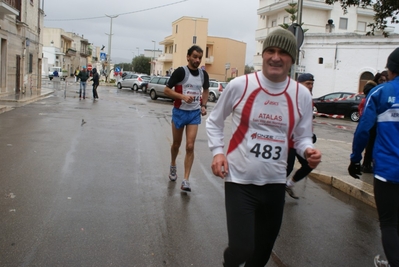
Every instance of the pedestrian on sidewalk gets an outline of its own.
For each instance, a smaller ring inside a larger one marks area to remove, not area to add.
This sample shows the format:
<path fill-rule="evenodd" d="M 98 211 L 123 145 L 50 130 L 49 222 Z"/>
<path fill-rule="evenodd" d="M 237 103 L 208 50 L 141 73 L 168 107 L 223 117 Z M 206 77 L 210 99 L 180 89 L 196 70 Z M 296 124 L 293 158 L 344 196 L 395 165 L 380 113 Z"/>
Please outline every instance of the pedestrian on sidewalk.
<path fill-rule="evenodd" d="M 371 128 L 376 124 L 377 126 L 377 132 L 373 154 L 374 164 L 373 168 L 374 176 L 374 193 L 379 219 L 384 251 L 390 267 L 399 267 L 399 163 L 399 144 L 398 140 L 399 132 L 399 46 L 388 56 L 386 68 L 388 69 L 388 82 L 380 84 L 372 89 L 367 96 L 365 107 L 354 135 L 352 149 L 348 171 L 351 176 L 358 179 L 361 174 L 361 167 L 360 162 L 362 158 L 362 152 L 368 142 Z M 388 266 L 387 262 L 383 260 L 377 255 L 374 260 L 375 266 Z"/>
<path fill-rule="evenodd" d="M 224 252 L 224 267 L 236 267 L 244 263 L 248 266 L 265 266 L 268 261 L 281 226 L 285 199 L 286 170 L 288 151 L 288 142 L 292 135 L 295 137 L 295 149 L 309 162 L 309 166 L 315 168 L 321 160 L 321 152 L 313 148 L 312 137 L 312 98 L 308 90 L 302 86 L 297 87 L 297 83 L 287 75 L 295 61 L 297 53 L 297 44 L 295 36 L 289 31 L 284 29 L 277 29 L 269 34 L 263 43 L 262 60 L 262 70 L 257 72 L 235 78 L 227 85 L 209 117 L 206 124 L 208 143 L 213 155 L 212 170 L 214 175 L 225 179 L 225 201 L 228 236 L 228 246 Z M 225 119 L 232 114 L 232 136 L 226 154 L 224 154 L 224 131 Z"/>
<path fill-rule="evenodd" d="M 98 100 L 98 97 L 97 88 L 99 84 L 99 75 L 96 68 L 93 68 L 92 72 L 93 76 L 91 80 L 89 81 L 93 81 L 93 100 Z"/>
<path fill-rule="evenodd" d="M 206 115 L 207 102 L 209 91 L 209 78 L 208 73 L 200 68 L 201 61 L 203 56 L 203 50 L 198 46 L 195 45 L 188 49 L 187 56 L 188 65 L 176 69 L 172 74 L 168 81 L 164 90 L 165 94 L 174 99 L 174 107 L 172 111 L 172 131 L 173 141 L 171 147 L 171 158 L 169 178 L 172 181 L 176 181 L 177 175 L 176 160 L 182 140 L 184 129 L 186 130 L 186 153 L 184 161 L 184 178 L 181 185 L 181 190 L 191 193 L 191 187 L 189 183 L 189 178 L 194 158 L 194 147 L 198 129 L 198 126 L 201 122 L 201 116 Z M 175 90 L 171 90 L 174 86 Z"/>
<path fill-rule="evenodd" d="M 376 132 L 376 125 L 374 125 L 371 129 L 369 139 L 367 145 L 365 149 L 364 157 L 362 167 L 362 172 L 367 173 L 373 173 L 372 165 L 372 161 L 373 147 L 375 142 Z M 371 89 L 378 85 L 387 81 L 387 73 L 388 72 L 384 71 L 381 73 L 377 73 L 374 78 L 373 80 L 368 81 L 365 85 L 363 89 L 363 92 L 365 96 L 359 105 L 359 115 L 362 116 L 363 111 L 365 103 L 366 103 L 366 98 Z"/>
<path fill-rule="evenodd" d="M 82 70 L 79 72 L 78 77 L 80 80 L 80 86 L 79 95 L 79 99 L 81 99 L 83 92 L 83 99 L 85 99 L 86 89 L 86 83 L 89 78 L 89 75 L 87 71 L 86 70 L 86 66 L 83 66 Z"/>
<path fill-rule="evenodd" d="M 79 78 L 78 79 L 79 74 L 80 70 L 79 72 L 79 67 L 77 67 L 74 73 L 75 78 L 75 82 L 78 82 Z"/>
<path fill-rule="evenodd" d="M 297 153 L 293 143 L 293 139 L 290 139 L 290 145 L 289 152 L 287 162 L 287 176 L 288 178 L 293 169 L 296 157 L 301 165 L 301 166 L 290 179 L 287 180 L 286 187 L 286 191 L 291 197 L 295 199 L 300 199 L 295 193 L 293 189 L 296 182 L 297 182 L 305 178 L 313 169 L 309 165 L 307 161 L 304 157 Z M 297 82 L 305 86 L 309 91 L 312 95 L 312 93 L 314 82 L 314 76 L 310 73 L 303 73 L 297 77 Z M 313 132 L 313 143 L 317 142 L 316 141 L 316 136 Z"/>

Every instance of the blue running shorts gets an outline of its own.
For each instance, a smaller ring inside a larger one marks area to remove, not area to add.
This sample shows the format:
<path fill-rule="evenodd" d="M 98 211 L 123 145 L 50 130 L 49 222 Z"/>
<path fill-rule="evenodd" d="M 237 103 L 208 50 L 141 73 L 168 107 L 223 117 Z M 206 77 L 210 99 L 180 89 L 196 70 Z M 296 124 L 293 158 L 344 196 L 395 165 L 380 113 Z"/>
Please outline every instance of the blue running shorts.
<path fill-rule="evenodd" d="M 197 125 L 201 123 L 201 111 L 200 109 L 194 110 L 182 110 L 174 107 L 172 111 L 172 121 L 177 129 L 179 129 L 185 126 L 186 125 Z"/>

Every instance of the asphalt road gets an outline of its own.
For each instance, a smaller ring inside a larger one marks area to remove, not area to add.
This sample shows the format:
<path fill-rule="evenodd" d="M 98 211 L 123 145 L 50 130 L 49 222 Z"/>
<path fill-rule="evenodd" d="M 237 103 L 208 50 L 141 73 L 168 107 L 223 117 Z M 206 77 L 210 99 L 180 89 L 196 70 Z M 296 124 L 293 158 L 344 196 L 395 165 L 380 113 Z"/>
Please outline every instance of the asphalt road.
<path fill-rule="evenodd" d="M 91 99 L 79 100 L 72 84 L 66 91 L 58 90 L 52 96 L 18 108 L 0 115 L 0 266 L 221 266 L 222 254 L 227 242 L 222 180 L 212 175 L 210 168 L 212 157 L 208 148 L 204 124 L 200 127 L 196 144 L 195 163 L 192 170 L 191 183 L 193 192 L 188 194 L 180 192 L 180 184 L 183 173 L 183 149 L 178 158 L 178 182 L 170 182 L 168 177 L 171 137 L 170 123 L 172 104 L 169 100 L 151 100 L 147 95 L 127 89 L 119 90 L 113 87 L 99 87 L 100 100 L 95 102 Z M 307 179 L 296 186 L 297 193 L 303 196 L 299 201 L 287 197 L 283 224 L 274 251 L 280 261 L 279 266 L 363 266 L 371 266 L 374 255 L 382 252 L 377 217 L 374 209 L 325 185 Z M 348 136 L 340 128 L 325 130 L 331 137 Z M 267 267 L 278 265 L 271 260 Z M 212 111 L 212 103 L 207 110 Z"/>

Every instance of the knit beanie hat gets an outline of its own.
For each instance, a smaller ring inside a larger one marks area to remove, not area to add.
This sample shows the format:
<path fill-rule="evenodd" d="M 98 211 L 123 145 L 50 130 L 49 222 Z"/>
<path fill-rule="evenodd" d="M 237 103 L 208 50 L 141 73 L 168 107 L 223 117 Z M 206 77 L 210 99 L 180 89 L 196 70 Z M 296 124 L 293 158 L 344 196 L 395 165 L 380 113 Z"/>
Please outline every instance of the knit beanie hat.
<path fill-rule="evenodd" d="M 392 72 L 399 75 L 399 47 L 398 47 L 390 54 L 387 60 L 386 68 Z"/>
<path fill-rule="evenodd" d="M 266 48 L 273 47 L 277 47 L 286 51 L 292 58 L 292 59 L 294 63 L 296 59 L 297 49 L 297 43 L 296 38 L 289 30 L 285 30 L 285 29 L 280 28 L 275 30 L 269 34 L 268 35 L 263 43 L 263 48 L 262 53 Z"/>

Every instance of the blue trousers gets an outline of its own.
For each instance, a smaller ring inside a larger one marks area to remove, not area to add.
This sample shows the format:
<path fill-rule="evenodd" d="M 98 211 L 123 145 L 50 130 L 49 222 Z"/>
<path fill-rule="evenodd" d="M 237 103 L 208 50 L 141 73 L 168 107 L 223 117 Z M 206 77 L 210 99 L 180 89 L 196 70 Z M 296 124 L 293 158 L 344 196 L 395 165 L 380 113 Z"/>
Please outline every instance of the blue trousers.
<path fill-rule="evenodd" d="M 86 91 L 86 81 L 81 81 L 80 84 L 79 97 L 80 97 L 82 96 L 82 92 L 83 90 L 83 97 L 85 97 Z"/>

